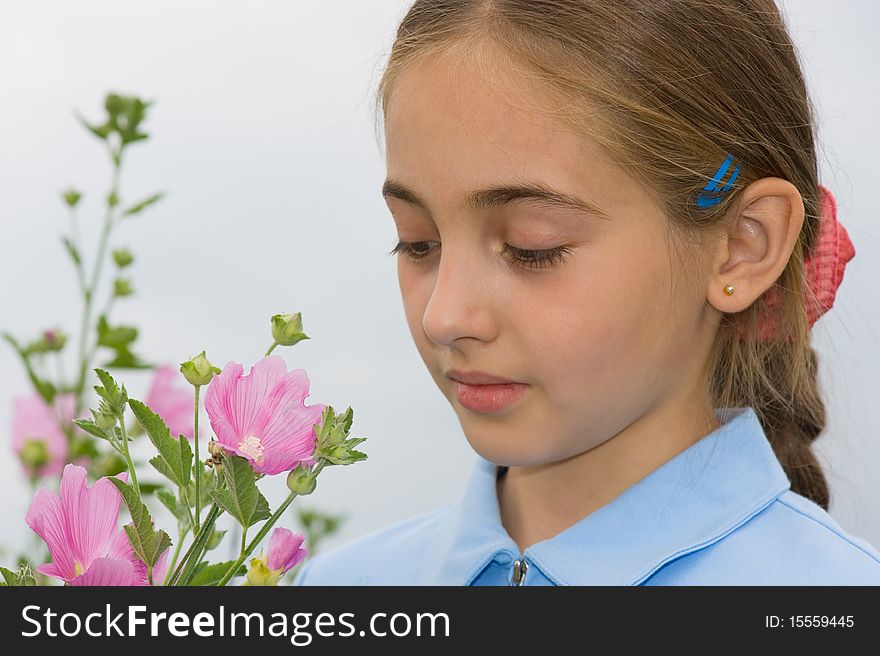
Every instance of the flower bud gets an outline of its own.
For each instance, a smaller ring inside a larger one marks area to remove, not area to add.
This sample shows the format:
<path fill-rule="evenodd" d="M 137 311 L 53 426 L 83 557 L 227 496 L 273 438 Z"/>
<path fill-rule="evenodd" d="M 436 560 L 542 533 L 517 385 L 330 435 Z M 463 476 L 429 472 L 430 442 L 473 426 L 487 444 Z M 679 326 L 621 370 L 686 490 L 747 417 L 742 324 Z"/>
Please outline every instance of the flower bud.
<path fill-rule="evenodd" d="M 251 560 L 245 585 L 275 586 L 283 575 L 306 558 L 309 551 L 303 547 L 305 536 L 301 534 L 296 534 L 285 528 L 278 527 L 274 529 L 269 541 L 267 552 Z"/>
<path fill-rule="evenodd" d="M 133 262 L 133 257 L 131 253 L 126 249 L 119 249 L 113 251 L 113 257 L 116 264 L 119 268 L 123 268 L 129 265 Z"/>
<path fill-rule="evenodd" d="M 71 188 L 61 194 L 65 202 L 70 208 L 74 208 L 78 203 L 81 198 L 81 193 L 74 189 Z"/>
<path fill-rule="evenodd" d="M 104 398 L 99 401 L 99 406 L 98 410 L 90 410 L 94 418 L 96 425 L 103 431 L 111 433 L 117 424 L 117 418 L 110 405 Z"/>
<path fill-rule="evenodd" d="M 42 339 L 46 346 L 46 350 L 50 352 L 63 350 L 67 337 L 65 334 L 57 330 L 50 330 L 52 329 L 44 331 Z"/>
<path fill-rule="evenodd" d="M 117 425 L 117 418 L 112 413 L 98 412 L 94 413 L 96 425 L 103 431 L 110 431 Z"/>
<path fill-rule="evenodd" d="M 203 350 L 200 354 L 181 364 L 180 369 L 187 381 L 196 386 L 200 386 L 209 384 L 215 374 L 219 374 L 222 370 L 211 365 L 206 356 Z"/>
<path fill-rule="evenodd" d="M 284 346 L 291 346 L 302 340 L 310 338 L 302 332 L 302 326 L 301 313 L 298 312 L 293 314 L 275 314 L 271 319 L 273 340 L 278 344 Z"/>
<path fill-rule="evenodd" d="M 117 297 L 123 297 L 132 295 L 134 292 L 130 280 L 123 278 L 118 278 L 114 280 L 114 295 Z"/>
<path fill-rule="evenodd" d="M 296 493 L 299 496 L 306 496 L 312 493 L 316 487 L 316 477 L 311 470 L 311 467 L 301 463 L 287 475 L 287 485 L 289 490 Z"/>
<path fill-rule="evenodd" d="M 47 446 L 44 440 L 32 438 L 25 440 L 19 453 L 19 457 L 23 465 L 30 471 L 37 471 L 46 466 L 49 462 L 49 455 Z"/>

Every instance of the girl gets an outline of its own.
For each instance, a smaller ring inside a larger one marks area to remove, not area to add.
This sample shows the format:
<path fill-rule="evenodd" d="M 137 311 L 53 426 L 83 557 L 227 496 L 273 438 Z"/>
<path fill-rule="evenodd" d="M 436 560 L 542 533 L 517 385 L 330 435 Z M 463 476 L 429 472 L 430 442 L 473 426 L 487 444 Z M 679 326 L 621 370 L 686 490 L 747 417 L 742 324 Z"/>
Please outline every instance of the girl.
<path fill-rule="evenodd" d="M 880 584 L 880 553 L 865 541 L 847 534 L 828 514 L 829 488 L 809 445 L 826 425 L 809 326 L 830 306 L 853 247 L 837 218 L 834 198 L 818 181 L 812 110 L 794 46 L 773 0 L 416 0 L 402 21 L 379 92 L 385 130 L 388 175 L 382 190 L 398 232 L 398 276 L 408 324 L 423 362 L 454 409 L 477 458 L 467 489 L 455 502 L 355 539 L 305 562 L 295 585 Z"/>

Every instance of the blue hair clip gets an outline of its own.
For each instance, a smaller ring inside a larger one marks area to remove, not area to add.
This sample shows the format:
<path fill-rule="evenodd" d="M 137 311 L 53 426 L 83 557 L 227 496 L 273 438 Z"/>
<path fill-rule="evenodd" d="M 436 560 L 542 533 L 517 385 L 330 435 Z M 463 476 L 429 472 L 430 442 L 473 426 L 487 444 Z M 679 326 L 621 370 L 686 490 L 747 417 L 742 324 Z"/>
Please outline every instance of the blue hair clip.
<path fill-rule="evenodd" d="M 721 183 L 723 178 L 726 174 L 734 159 L 734 153 L 728 152 L 727 157 L 701 192 L 697 196 L 696 203 L 702 209 L 718 204 L 722 199 L 723 194 L 731 188 L 739 173 L 741 165 L 738 163 L 730 178 L 723 188 L 715 190 Z"/>

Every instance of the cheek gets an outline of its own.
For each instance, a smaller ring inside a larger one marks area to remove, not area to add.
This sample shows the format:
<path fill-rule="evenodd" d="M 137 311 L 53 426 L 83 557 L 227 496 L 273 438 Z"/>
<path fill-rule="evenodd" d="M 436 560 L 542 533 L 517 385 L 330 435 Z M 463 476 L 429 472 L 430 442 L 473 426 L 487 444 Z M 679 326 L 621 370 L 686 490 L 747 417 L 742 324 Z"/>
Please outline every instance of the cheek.
<path fill-rule="evenodd" d="M 609 244 L 606 248 L 595 248 L 562 284 L 546 291 L 535 303 L 533 343 L 536 365 L 542 367 L 542 378 L 564 396 L 570 394 L 583 400 L 585 393 L 598 397 L 639 383 L 657 360 L 658 343 L 662 345 L 671 312 L 669 301 L 669 267 L 664 253 L 641 248 L 622 251 L 620 245 Z"/>

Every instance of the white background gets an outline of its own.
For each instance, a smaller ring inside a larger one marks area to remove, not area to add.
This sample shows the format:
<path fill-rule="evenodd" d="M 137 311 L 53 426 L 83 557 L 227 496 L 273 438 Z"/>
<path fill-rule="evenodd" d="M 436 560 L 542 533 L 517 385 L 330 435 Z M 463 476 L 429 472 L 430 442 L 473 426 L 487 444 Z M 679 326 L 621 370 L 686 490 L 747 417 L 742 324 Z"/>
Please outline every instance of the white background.
<path fill-rule="evenodd" d="M 250 366 L 271 342 L 268 319 L 273 313 L 302 311 L 309 341 L 277 350 L 292 368 L 305 367 L 311 378 L 310 400 L 356 410 L 352 436 L 366 437 L 367 462 L 326 469 L 307 505 L 348 515 L 342 529 L 325 547 L 450 501 L 463 489 L 474 458 L 453 411 L 426 372 L 406 328 L 393 259 L 386 255 L 397 236 L 379 190 L 385 174 L 383 149 L 374 132 L 371 111 L 375 90 L 398 22 L 409 3 L 399 0 L 297 2 L 131 2 L 2 0 L 0 16 L 0 328 L 26 341 L 48 326 L 61 325 L 75 342 L 82 309 L 73 270 L 58 238 L 70 225 L 58 193 L 71 184 L 84 191 L 79 217 L 89 262 L 95 249 L 110 172 L 106 151 L 74 118 L 75 108 L 97 123 L 108 89 L 156 100 L 145 125 L 152 138 L 130 148 L 123 173 L 122 198 L 126 205 L 160 189 L 169 194 L 157 207 L 118 226 L 112 247 L 129 246 L 137 257 L 132 271 L 136 297 L 117 301 L 112 320 L 139 325 L 138 351 L 150 360 L 177 363 L 204 349 L 218 367 L 233 359 Z M 787 0 L 783 2 L 818 109 L 822 180 L 838 197 L 840 217 L 857 248 L 834 308 L 814 328 L 829 419 L 827 432 L 816 444 L 833 489 L 832 515 L 848 530 L 880 547 L 880 435 L 871 415 L 880 396 L 880 339 L 874 328 L 880 315 L 880 231 L 875 203 L 878 31 L 880 12 L 874 1 Z M 4 493 L 0 516 L 4 562 L 30 541 L 23 519 L 29 499 L 24 477 L 9 449 L 12 398 L 30 390 L 22 366 L 9 346 L 0 342 L 0 488 Z M 144 397 L 148 376 L 143 373 L 118 372 L 133 397 Z M 273 507 L 285 494 L 283 475 L 264 487 Z"/>

